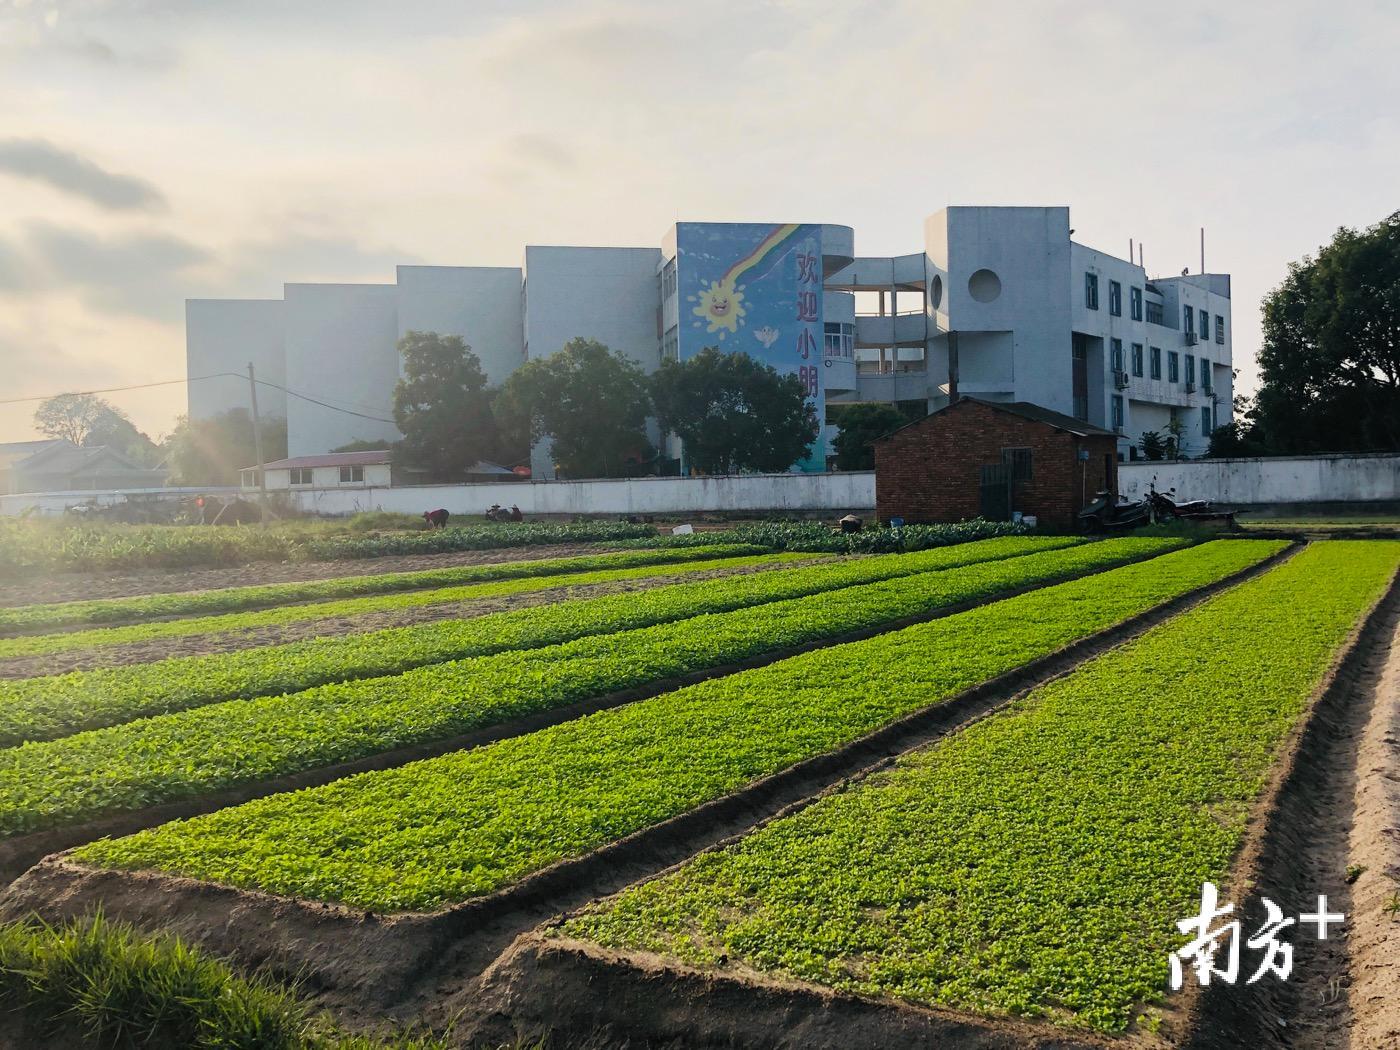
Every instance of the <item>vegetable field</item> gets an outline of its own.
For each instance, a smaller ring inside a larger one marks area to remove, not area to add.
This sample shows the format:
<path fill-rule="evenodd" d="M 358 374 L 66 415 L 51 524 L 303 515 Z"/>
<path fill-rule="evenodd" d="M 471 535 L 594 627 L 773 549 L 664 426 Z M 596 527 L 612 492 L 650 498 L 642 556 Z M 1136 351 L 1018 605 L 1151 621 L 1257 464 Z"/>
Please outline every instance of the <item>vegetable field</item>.
<path fill-rule="evenodd" d="M 1323 694 L 1372 681 L 1353 671 L 1396 610 L 1400 541 L 1145 536 L 1036 536 L 975 522 L 842 536 L 807 524 L 771 523 L 672 539 L 644 527 L 541 526 L 526 543 L 606 541 L 615 549 L 350 576 L 193 590 L 0 608 L 0 659 L 33 660 L 101 649 L 76 672 L 0 679 L 0 862 L 36 864 L 0 898 L 0 989 L 15 1011 L 87 1016 L 75 946 L 138 1006 L 128 1031 L 159 1043 L 162 1024 L 198 1024 L 235 1047 L 245 1024 L 309 1025 L 338 1039 L 410 1028 L 430 1045 L 487 1045 L 616 1029 L 642 1045 L 669 1045 L 692 1028 L 728 1045 L 773 1045 L 737 1021 L 775 989 L 801 989 L 774 1023 L 846 1043 L 838 1003 L 860 995 L 862 1017 L 916 1009 L 1027 1047 L 1080 1036 L 1166 1046 L 1191 1042 L 1197 1015 L 1171 998 L 1166 961 L 1207 880 L 1229 888 L 1277 825 L 1268 815 Z M 352 557 L 356 545 L 498 542 L 493 531 L 377 533 L 293 526 L 255 534 L 237 557 Z M 8 535 L 29 566 L 117 560 L 117 532 Z M 315 987 L 321 1019 L 242 964 L 270 960 Z M 152 564 L 181 564 L 168 532 L 127 536 Z M 586 994 L 564 997 L 571 973 Z M 668 981 L 699 980 L 671 997 Z"/>
<path fill-rule="evenodd" d="M 1192 914 L 1203 880 L 1223 881 L 1273 757 L 1349 631 L 1386 588 L 1400 564 L 1400 544 L 1335 543 L 1316 546 L 1274 571 L 1218 597 L 1097 660 L 940 746 L 911 755 L 894 769 L 571 920 L 565 931 L 615 947 L 645 948 L 711 967 L 724 955 L 762 970 L 865 993 L 940 1005 L 1042 1017 L 1107 1032 L 1125 1031 L 1143 1004 L 1160 1000 L 1175 918 Z"/>

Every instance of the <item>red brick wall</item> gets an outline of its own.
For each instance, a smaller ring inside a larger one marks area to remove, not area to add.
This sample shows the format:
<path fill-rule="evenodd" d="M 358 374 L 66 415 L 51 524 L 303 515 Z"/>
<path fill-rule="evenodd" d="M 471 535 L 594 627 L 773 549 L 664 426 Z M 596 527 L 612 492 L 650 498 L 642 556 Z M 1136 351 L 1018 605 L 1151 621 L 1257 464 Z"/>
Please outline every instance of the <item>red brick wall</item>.
<path fill-rule="evenodd" d="M 1076 514 L 1098 489 L 1116 484 L 1116 438 L 1105 435 L 1080 438 L 1045 424 L 974 402 L 960 401 L 955 405 L 906 428 L 876 446 L 876 510 L 879 521 L 901 516 L 908 523 L 951 522 L 975 518 L 980 512 L 980 466 L 1001 462 L 1003 448 L 1027 447 L 1033 450 L 1033 480 L 1016 483 L 1013 509 L 1037 516 L 1041 524 L 1062 528 L 1073 528 Z M 1076 455 L 1081 447 L 1089 451 L 1089 459 L 1081 465 Z"/>

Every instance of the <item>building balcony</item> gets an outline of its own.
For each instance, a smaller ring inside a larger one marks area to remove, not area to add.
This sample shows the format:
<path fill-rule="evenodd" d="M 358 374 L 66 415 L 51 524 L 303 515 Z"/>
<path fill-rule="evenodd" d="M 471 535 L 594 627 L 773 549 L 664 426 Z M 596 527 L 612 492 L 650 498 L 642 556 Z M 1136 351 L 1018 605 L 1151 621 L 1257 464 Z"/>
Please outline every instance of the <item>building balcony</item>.
<path fill-rule="evenodd" d="M 925 343 L 928 333 L 928 323 L 926 314 L 921 310 L 893 315 L 856 315 L 856 345 L 867 347 L 894 346 L 920 346 Z"/>

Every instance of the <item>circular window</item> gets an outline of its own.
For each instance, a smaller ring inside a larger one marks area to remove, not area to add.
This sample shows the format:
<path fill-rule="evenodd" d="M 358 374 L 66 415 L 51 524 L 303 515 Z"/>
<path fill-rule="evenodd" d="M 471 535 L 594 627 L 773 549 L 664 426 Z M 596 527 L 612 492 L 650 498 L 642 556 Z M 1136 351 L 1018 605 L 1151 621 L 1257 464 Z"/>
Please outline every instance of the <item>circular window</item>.
<path fill-rule="evenodd" d="M 929 287 L 929 302 L 932 309 L 936 310 L 941 306 L 941 302 L 943 291 L 943 285 L 941 276 L 935 274 L 931 279 Z"/>
<path fill-rule="evenodd" d="M 969 293 L 974 300 L 984 303 L 988 303 L 997 299 L 1001 293 L 1002 287 L 999 276 L 992 270 L 984 268 L 978 270 L 971 275 L 968 282 Z"/>

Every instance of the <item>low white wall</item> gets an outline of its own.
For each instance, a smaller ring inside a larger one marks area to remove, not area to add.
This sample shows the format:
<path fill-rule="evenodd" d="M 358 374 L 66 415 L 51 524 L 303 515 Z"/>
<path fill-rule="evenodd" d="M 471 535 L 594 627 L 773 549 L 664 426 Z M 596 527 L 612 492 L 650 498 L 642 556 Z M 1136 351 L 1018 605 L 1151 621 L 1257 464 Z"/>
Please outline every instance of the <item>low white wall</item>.
<path fill-rule="evenodd" d="M 1207 499 L 1222 503 L 1243 505 L 1286 503 L 1373 502 L 1400 501 L 1400 454 L 1378 454 L 1123 463 L 1119 465 L 1119 491 L 1130 499 L 1144 496 L 1155 477 L 1158 491 L 1175 488 L 1179 499 Z"/>
<path fill-rule="evenodd" d="M 239 493 L 238 487 L 178 488 L 177 487 L 111 490 L 78 490 L 62 492 L 6 494 L 0 496 L 0 516 L 17 516 L 23 514 L 53 515 L 62 513 L 67 509 L 83 505 L 110 506 L 146 498 L 169 499 L 199 495 L 224 497 Z"/>
<path fill-rule="evenodd" d="M 289 498 L 304 511 L 332 515 L 378 510 L 418 513 L 441 507 L 456 515 L 479 517 L 493 503 L 508 507 L 517 504 L 526 516 L 550 514 L 660 514 L 711 511 L 740 512 L 750 511 L 843 512 L 873 508 L 875 500 L 874 472 L 845 472 L 841 473 L 757 475 L 695 478 L 647 478 L 577 481 L 545 481 L 354 489 L 292 490 Z"/>

